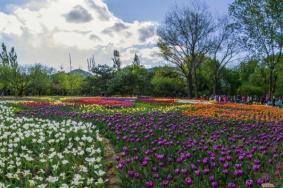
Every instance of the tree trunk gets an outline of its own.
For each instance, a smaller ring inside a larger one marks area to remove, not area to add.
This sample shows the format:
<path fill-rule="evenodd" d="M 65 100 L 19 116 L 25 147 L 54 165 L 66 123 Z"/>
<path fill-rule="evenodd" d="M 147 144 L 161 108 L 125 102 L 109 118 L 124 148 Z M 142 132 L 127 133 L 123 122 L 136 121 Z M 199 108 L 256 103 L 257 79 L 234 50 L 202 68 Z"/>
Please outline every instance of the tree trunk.
<path fill-rule="evenodd" d="M 218 66 L 216 58 L 214 58 L 214 64 L 215 62 L 214 68 L 213 83 L 213 94 L 214 96 L 218 94 L 217 90 L 218 82 L 218 76 L 220 67 Z"/>
<path fill-rule="evenodd" d="M 188 98 L 192 98 L 193 85 L 192 78 L 192 72 L 190 69 L 189 72 L 186 78 L 187 79 L 187 83 L 188 91 L 187 90 L 188 94 L 187 92 Z"/>
<path fill-rule="evenodd" d="M 269 74 L 269 99 L 273 98 L 272 97 L 273 91 L 272 93 L 273 81 L 273 72 L 274 68 L 270 67 Z"/>
<path fill-rule="evenodd" d="M 196 99 L 198 96 L 198 88 L 197 75 L 197 70 L 195 69 L 197 69 L 194 65 L 194 72 L 193 70 L 194 74 L 194 92 Z"/>
<path fill-rule="evenodd" d="M 276 86 L 278 78 L 278 76 L 275 72 L 274 77 L 272 89 L 272 93 L 274 94 L 276 90 Z"/>
<path fill-rule="evenodd" d="M 214 96 L 217 95 L 217 91 L 218 79 L 217 73 L 214 74 L 213 83 L 213 94 Z"/>

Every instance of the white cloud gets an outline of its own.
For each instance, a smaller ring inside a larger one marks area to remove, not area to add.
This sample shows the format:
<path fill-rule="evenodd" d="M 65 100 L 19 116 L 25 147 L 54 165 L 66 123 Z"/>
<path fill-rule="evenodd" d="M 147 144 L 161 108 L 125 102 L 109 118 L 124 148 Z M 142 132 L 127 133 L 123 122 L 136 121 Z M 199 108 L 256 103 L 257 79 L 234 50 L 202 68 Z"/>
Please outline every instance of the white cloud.
<path fill-rule="evenodd" d="M 14 16 L 7 15 L 1 12 L 0 13 L 0 29 L 1 33 L 0 34 L 13 35 L 15 35 L 20 36 L 23 32 L 21 27 L 22 25 L 16 17 Z"/>
<path fill-rule="evenodd" d="M 10 39 L 8 44 L 16 47 L 19 57 L 20 63 L 29 64 L 40 63 L 58 68 L 62 65 L 68 66 L 68 53 L 71 52 L 73 59 L 73 67 L 86 67 L 85 59 L 90 55 L 94 54 L 98 63 L 105 64 L 110 64 L 113 50 L 117 49 L 121 51 L 122 59 L 128 65 L 134 55 L 132 52 L 136 52 L 140 55 L 142 60 L 146 61 L 147 66 L 157 64 L 160 60 L 159 56 L 153 55 L 158 49 L 154 45 L 156 41 L 155 29 L 157 24 L 153 22 L 142 22 L 136 21 L 132 23 L 126 22 L 117 17 L 112 14 L 103 0 L 78 0 L 74 1 L 66 0 L 31 0 L 23 5 L 13 5 L 9 13 L 0 12 L 0 38 Z M 134 46 L 143 46 L 138 48 Z"/>
<path fill-rule="evenodd" d="M 126 60 L 128 63 L 128 64 L 132 62 L 135 53 L 138 54 L 141 61 L 144 66 L 148 68 L 154 66 L 160 66 L 165 62 L 160 58 L 159 53 L 159 51 L 158 47 L 154 47 L 140 48 L 132 47 L 123 51 L 121 58 Z"/>

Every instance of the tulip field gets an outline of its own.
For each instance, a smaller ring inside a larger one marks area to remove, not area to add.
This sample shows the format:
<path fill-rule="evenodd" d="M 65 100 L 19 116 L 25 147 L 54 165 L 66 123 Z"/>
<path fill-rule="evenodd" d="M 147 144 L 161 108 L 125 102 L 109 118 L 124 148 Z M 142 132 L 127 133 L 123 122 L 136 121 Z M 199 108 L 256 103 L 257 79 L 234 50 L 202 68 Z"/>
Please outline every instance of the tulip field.
<path fill-rule="evenodd" d="M 5 103 L 0 103 L 0 147 L 0 187 L 67 187 L 71 186 L 76 187 L 86 186 L 91 187 L 104 187 L 105 179 L 103 178 L 105 174 L 103 160 L 103 150 L 100 133 L 96 126 L 92 125 L 91 123 L 77 122 L 70 119 L 61 121 L 46 119 L 19 117 L 15 116 L 12 107 L 7 107 Z"/>
<path fill-rule="evenodd" d="M 278 186 L 283 185 L 283 109 L 268 106 L 237 104 L 217 104 L 213 102 L 198 102 L 187 100 L 164 99 L 97 97 L 83 98 L 79 97 L 59 98 L 29 98 L 25 100 L 6 100 L 0 103 L 0 187 L 96 187 L 147 188 L 156 187 L 181 188 L 185 187 L 204 188 L 208 187 L 217 188 L 255 187 Z M 113 158 L 116 174 L 111 174 L 104 139 L 108 140 L 114 149 Z M 113 179 L 120 180 L 113 183 Z"/>

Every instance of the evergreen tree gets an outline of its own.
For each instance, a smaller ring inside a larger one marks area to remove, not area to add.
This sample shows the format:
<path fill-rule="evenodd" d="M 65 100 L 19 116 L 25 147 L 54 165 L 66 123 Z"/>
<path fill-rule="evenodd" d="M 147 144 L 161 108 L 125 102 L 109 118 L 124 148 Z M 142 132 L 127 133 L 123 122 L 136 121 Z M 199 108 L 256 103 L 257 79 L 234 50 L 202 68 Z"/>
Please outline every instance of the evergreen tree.
<path fill-rule="evenodd" d="M 140 66 L 140 60 L 138 55 L 136 53 L 134 57 L 133 64 L 135 66 Z"/>
<path fill-rule="evenodd" d="M 16 51 L 15 53 L 15 49 L 16 48 L 12 47 L 10 52 L 9 53 L 9 60 L 11 68 L 12 67 L 16 67 L 14 68 L 18 67 L 17 56 Z"/>
<path fill-rule="evenodd" d="M 8 54 L 6 45 L 3 43 L 2 44 L 1 49 L 2 47 L 2 52 L 0 54 L 0 63 L 2 63 L 4 65 L 9 65 L 9 55 Z"/>

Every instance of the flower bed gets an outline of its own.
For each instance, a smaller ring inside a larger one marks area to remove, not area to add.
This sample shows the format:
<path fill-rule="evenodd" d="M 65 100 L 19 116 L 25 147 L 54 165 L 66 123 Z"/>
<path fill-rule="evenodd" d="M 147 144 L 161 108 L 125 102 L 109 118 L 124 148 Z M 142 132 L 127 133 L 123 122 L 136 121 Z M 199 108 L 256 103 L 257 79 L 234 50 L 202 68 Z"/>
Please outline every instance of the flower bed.
<path fill-rule="evenodd" d="M 21 102 L 20 104 L 25 107 L 34 107 L 32 108 L 37 107 L 44 107 L 52 105 L 60 105 L 63 103 L 59 102 L 36 102 L 30 101 L 28 102 Z"/>
<path fill-rule="evenodd" d="M 108 137 L 116 146 L 119 153 L 116 158 L 118 162 L 117 168 L 119 169 L 123 187 L 181 187 L 259 187 L 264 183 L 270 182 L 278 185 L 282 185 L 283 167 L 283 123 L 270 123 L 260 122 L 256 124 L 239 121 L 229 121 L 221 119 L 214 119 L 203 117 L 190 117 L 177 113 L 157 113 L 157 112 L 142 114 L 123 114 L 119 113 L 110 115 L 104 114 L 60 112 L 60 109 L 54 106 L 52 110 L 35 111 L 33 115 L 40 116 L 55 115 L 65 117 L 69 117 L 80 118 L 88 121 L 101 122 L 101 126 L 99 126 Z M 27 111 L 26 114 L 32 114 Z"/>
<path fill-rule="evenodd" d="M 130 187 L 136 185 L 148 187 L 228 187 L 260 187 L 261 184 L 269 182 L 283 184 L 282 180 L 283 154 L 283 129 L 282 124 L 266 124 L 258 125 L 201 118 L 188 118 L 178 114 L 172 113 L 159 114 L 154 113 L 139 116 L 119 115 L 115 115 L 105 120 L 111 132 L 115 134 L 120 146 L 120 153 L 117 159 L 119 162 L 118 167 L 122 173 L 123 180 L 126 186 Z"/>
<path fill-rule="evenodd" d="M 208 117 L 222 119 L 231 120 L 246 121 L 269 122 L 283 122 L 283 109 L 278 108 L 259 105 L 252 105 L 236 104 L 232 104 L 226 103 L 228 104 L 195 104 L 191 106 L 192 107 L 187 110 L 183 113 L 189 116 L 200 117 Z"/>
<path fill-rule="evenodd" d="M 165 104 L 172 104 L 176 103 L 176 100 L 174 99 L 138 99 L 138 101 L 141 101 L 145 103 L 150 103 Z"/>
<path fill-rule="evenodd" d="M 109 108 L 104 106 L 98 105 L 80 105 L 79 107 L 79 111 L 85 113 L 90 113 L 88 112 L 97 113 L 107 113 L 105 114 L 112 113 L 124 113 L 128 114 L 139 113 L 158 112 L 173 112 L 182 111 L 187 109 L 191 106 L 187 104 L 186 104 L 158 105 L 154 105 L 147 103 L 137 103 L 134 107 L 128 108 Z"/>
<path fill-rule="evenodd" d="M 28 118 L 16 117 L 13 113 L 13 109 L 1 103 L 0 106 L 0 187 L 83 187 L 105 187 L 105 177 L 103 155 L 103 146 L 101 140 L 100 134 L 96 127 L 90 123 L 77 122 L 70 120 L 61 121 L 47 120 L 35 118 Z"/>
<path fill-rule="evenodd" d="M 135 105 L 135 103 L 133 101 L 124 99 L 125 100 L 119 99 L 120 100 L 109 98 L 75 98 L 73 99 L 68 99 L 65 101 L 70 102 L 76 104 L 81 104 L 90 105 L 94 104 L 98 105 L 114 107 L 131 107 Z"/>

